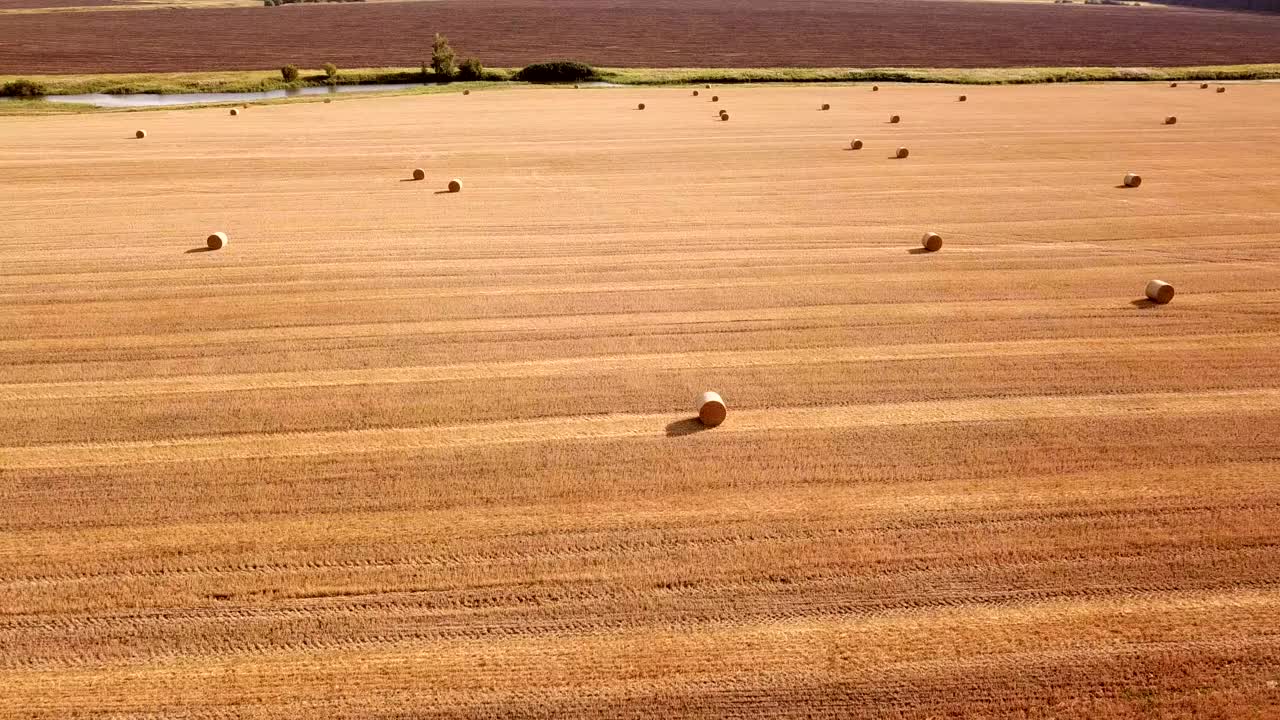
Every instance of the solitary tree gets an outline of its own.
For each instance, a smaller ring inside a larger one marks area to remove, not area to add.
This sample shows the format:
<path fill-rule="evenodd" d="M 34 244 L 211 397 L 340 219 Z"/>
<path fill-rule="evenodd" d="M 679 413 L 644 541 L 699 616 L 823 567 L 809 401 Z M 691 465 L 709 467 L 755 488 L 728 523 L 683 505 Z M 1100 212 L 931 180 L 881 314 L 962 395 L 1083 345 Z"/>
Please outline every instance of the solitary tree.
<path fill-rule="evenodd" d="M 333 79 L 338 75 L 338 67 L 331 62 L 323 64 L 322 68 L 327 78 Z"/>
<path fill-rule="evenodd" d="M 456 55 L 449 43 L 447 37 L 437 33 L 433 42 L 431 65 L 436 76 L 441 79 L 446 80 L 452 79 L 456 71 Z"/>
<path fill-rule="evenodd" d="M 293 82 L 297 80 L 299 76 L 299 71 L 296 65 L 290 64 L 281 67 L 281 74 L 285 82 Z"/>

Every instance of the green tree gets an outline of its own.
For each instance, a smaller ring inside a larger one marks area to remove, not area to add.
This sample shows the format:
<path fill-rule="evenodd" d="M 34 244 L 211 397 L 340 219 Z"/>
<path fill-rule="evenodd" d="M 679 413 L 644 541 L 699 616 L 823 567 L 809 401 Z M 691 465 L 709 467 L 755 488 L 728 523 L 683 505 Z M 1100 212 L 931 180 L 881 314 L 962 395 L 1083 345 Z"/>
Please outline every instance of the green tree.
<path fill-rule="evenodd" d="M 331 63 L 325 63 L 322 67 L 327 78 L 332 79 L 336 77 L 339 71 L 336 65 L 330 62 Z"/>
<path fill-rule="evenodd" d="M 437 78 L 446 81 L 451 80 L 457 70 L 456 55 L 447 38 L 437 32 L 433 41 L 431 66 Z"/>
<path fill-rule="evenodd" d="M 285 82 L 293 82 L 297 80 L 299 76 L 299 71 L 296 65 L 290 64 L 281 67 L 281 75 Z"/>

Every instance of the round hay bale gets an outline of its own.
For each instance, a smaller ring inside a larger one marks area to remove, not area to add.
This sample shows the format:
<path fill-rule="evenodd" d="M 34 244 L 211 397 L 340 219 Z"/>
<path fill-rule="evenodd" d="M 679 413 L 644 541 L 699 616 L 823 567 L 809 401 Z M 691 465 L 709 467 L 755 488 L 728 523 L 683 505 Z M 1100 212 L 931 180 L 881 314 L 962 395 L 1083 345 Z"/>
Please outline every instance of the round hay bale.
<path fill-rule="evenodd" d="M 942 246 L 942 238 L 938 234 L 931 232 L 926 232 L 922 238 L 922 247 L 929 252 L 937 252 Z"/>
<path fill-rule="evenodd" d="M 898 115 L 892 115 L 888 121 L 892 124 L 896 124 L 900 122 L 900 116 Z"/>
<path fill-rule="evenodd" d="M 1123 186 L 1130 188 L 1136 188 L 1140 186 L 1142 182 L 1142 179 L 1140 175 L 1131 172 L 1126 174 L 1123 179 Z"/>
<path fill-rule="evenodd" d="M 717 95 L 713 95 L 710 101 L 714 103 L 719 101 L 719 96 Z"/>
<path fill-rule="evenodd" d="M 578 84 L 574 84 L 573 87 L 575 89 L 580 89 L 580 87 Z"/>
<path fill-rule="evenodd" d="M 639 103 L 637 107 L 638 107 L 638 110 L 644 110 L 646 107 L 645 103 Z"/>
<path fill-rule="evenodd" d="M 471 91 L 469 90 L 471 89 L 464 89 L 463 93 L 461 93 L 465 96 L 469 95 Z"/>
<path fill-rule="evenodd" d="M 709 84 L 705 84 L 703 88 L 709 90 L 713 87 Z"/>
<path fill-rule="evenodd" d="M 1177 123 L 1177 116 L 1167 116 L 1164 121 L 1164 124 L 1169 125 L 1173 125 Z"/>
<path fill-rule="evenodd" d="M 825 111 L 829 111 L 831 106 L 827 103 L 825 103 L 821 106 L 821 110 Z"/>
<path fill-rule="evenodd" d="M 1146 297 L 1156 303 L 1161 304 L 1167 304 L 1173 299 L 1175 292 L 1173 286 L 1166 282 L 1157 279 L 1153 279 L 1146 284 L 1145 293 Z"/>
<path fill-rule="evenodd" d="M 1174 88 L 1178 87 L 1178 83 L 1177 82 L 1173 82 L 1171 83 L 1170 83 L 1169 87 Z"/>
<path fill-rule="evenodd" d="M 692 91 L 692 95 L 695 97 L 699 96 L 699 91 L 695 89 L 695 90 Z"/>
<path fill-rule="evenodd" d="M 904 147 L 899 147 L 896 152 L 896 158 L 900 159 L 904 159 L 908 157 L 909 153 L 908 148 Z"/>
<path fill-rule="evenodd" d="M 425 171 L 420 168 L 415 168 L 412 173 L 412 176 L 415 181 L 420 181 L 425 179 Z"/>
<path fill-rule="evenodd" d="M 967 100 L 967 95 L 960 95 L 958 99 L 959 102 L 966 102 Z"/>
<path fill-rule="evenodd" d="M 448 191 L 451 193 L 457 193 L 461 191 L 462 187 L 460 180 L 455 178 L 450 180 L 448 184 Z"/>
<path fill-rule="evenodd" d="M 706 391 L 700 397 L 698 403 L 698 412 L 701 423 L 708 427 L 716 427 L 724 421 L 727 415 L 727 410 L 724 402 L 720 395 L 713 391 Z"/>
<path fill-rule="evenodd" d="M 215 232 L 207 237 L 207 247 L 213 250 L 218 250 L 226 247 L 229 241 L 226 232 Z"/>
<path fill-rule="evenodd" d="M 231 116 L 236 116 L 239 114 L 239 110 L 235 108 L 233 108 L 229 111 Z"/>
<path fill-rule="evenodd" d="M 1207 83 L 1203 83 L 1200 85 L 1200 89 L 1207 89 L 1209 88 L 1209 84 Z"/>
<path fill-rule="evenodd" d="M 878 92 L 880 89 L 878 85 L 874 85 L 872 88 L 873 93 L 874 92 Z"/>
<path fill-rule="evenodd" d="M 1216 90 L 1217 93 L 1224 93 L 1226 92 L 1226 88 L 1224 87 L 1218 87 Z"/>
<path fill-rule="evenodd" d="M 850 144 L 850 148 L 853 150 L 859 150 L 863 148 L 863 142 L 859 139 L 853 139 Z"/>
<path fill-rule="evenodd" d="M 325 104 L 330 104 L 332 101 L 332 99 L 330 98 L 326 98 L 324 101 Z"/>
<path fill-rule="evenodd" d="M 248 103 L 242 105 L 242 108 L 247 109 L 250 107 Z"/>
<path fill-rule="evenodd" d="M 138 139 L 143 139 L 147 137 L 147 132 L 141 129 L 136 131 L 135 136 Z"/>
<path fill-rule="evenodd" d="M 729 114 L 726 112 L 722 111 L 719 116 L 721 120 L 722 121 L 727 122 L 729 119 Z"/>

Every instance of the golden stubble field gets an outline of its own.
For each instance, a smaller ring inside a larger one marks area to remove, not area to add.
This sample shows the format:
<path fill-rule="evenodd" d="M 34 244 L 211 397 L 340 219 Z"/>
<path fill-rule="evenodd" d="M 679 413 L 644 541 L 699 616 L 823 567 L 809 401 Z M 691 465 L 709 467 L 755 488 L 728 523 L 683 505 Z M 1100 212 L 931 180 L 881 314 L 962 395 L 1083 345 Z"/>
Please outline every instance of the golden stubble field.
<path fill-rule="evenodd" d="M 1188 84 L 980 88 L 917 86 L 677 89 L 517 90 L 248 108 L 0 119 L 0 718 L 843 717 L 1276 717 L 1280 710 L 1280 85 L 1232 85 L 1223 95 Z M 692 403 L 704 389 L 718 389 L 731 408 L 725 425 L 700 432 Z M 1179 295 L 1166 307 L 1137 302 L 1149 278 L 1171 281 Z M 230 234 L 227 250 L 193 253 L 215 229 Z M 914 253 L 926 229 L 945 237 L 941 253 Z M 1128 170 L 1143 173 L 1140 189 L 1116 188 Z M 463 193 L 436 194 L 458 176 Z"/>

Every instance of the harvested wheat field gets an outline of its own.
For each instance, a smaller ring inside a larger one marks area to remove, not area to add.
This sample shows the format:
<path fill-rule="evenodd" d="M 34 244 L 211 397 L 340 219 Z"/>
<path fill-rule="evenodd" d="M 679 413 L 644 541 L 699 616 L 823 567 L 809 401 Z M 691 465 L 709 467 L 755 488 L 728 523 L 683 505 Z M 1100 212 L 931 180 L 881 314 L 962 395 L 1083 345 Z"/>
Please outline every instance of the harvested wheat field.
<path fill-rule="evenodd" d="M 130 113 L 0 119 L 0 615 L 0 718 L 855 717 L 1276 717 L 1280 700 L 1280 154 L 1280 85 L 1239 84 L 1224 96 L 1160 83 L 984 88 L 980 102 L 959 104 L 950 86 L 734 88 L 730 125 L 682 88 L 577 92 L 535 89 L 258 107 L 233 122 L 222 108 L 147 113 L 145 144 Z M 713 389 L 731 410 L 714 430 L 698 422 L 698 398 Z M 1153 277 L 1178 287 L 1168 306 L 1144 298 Z M 209 253 L 204 238 L 217 229 L 234 241 Z M 937 254 L 920 247 L 926 230 L 947 239 Z M 1116 187 L 1128 171 L 1144 175 L 1141 188 Z"/>

